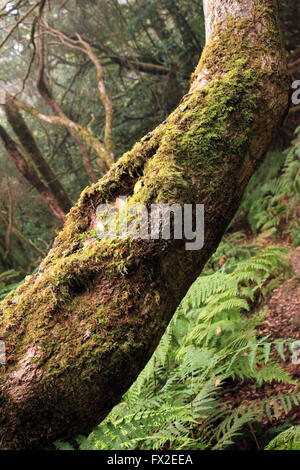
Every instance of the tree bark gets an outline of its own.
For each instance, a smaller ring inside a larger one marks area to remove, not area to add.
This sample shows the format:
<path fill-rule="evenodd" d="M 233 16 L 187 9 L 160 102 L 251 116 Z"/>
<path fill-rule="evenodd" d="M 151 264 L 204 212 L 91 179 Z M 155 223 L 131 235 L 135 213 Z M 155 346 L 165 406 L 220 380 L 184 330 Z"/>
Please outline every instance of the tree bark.
<path fill-rule="evenodd" d="M 12 99 L 8 95 L 8 100 L 3 107 L 7 119 L 19 140 L 28 157 L 33 163 L 38 171 L 54 197 L 66 214 L 72 206 L 72 202 L 64 188 L 57 177 L 52 170 L 47 161 L 41 152 L 32 134 L 18 109 L 14 104 Z"/>
<path fill-rule="evenodd" d="M 2 316 L 0 336 L 5 342 L 9 359 L 2 372 L 0 437 L 1 447 L 6 449 L 35 448 L 58 438 L 68 438 L 88 432 L 108 413 L 135 379 L 154 351 L 177 306 L 214 251 L 240 203 L 246 184 L 261 161 L 287 110 L 289 98 L 289 83 L 278 21 L 277 2 L 273 0 L 210 0 L 206 13 L 208 40 L 197 69 L 193 75 L 190 91 L 167 120 L 146 136 L 116 163 L 105 177 L 92 187 L 85 190 L 69 215 L 63 230 L 39 270 L 1 304 Z M 121 239 L 82 241 L 84 236 L 89 237 L 96 222 L 95 210 L 100 203 L 115 201 L 119 195 L 128 196 L 128 203 L 141 203 L 149 206 L 153 203 L 205 204 L 205 237 L 203 250 L 185 252 L 185 240 L 163 240 Z"/>

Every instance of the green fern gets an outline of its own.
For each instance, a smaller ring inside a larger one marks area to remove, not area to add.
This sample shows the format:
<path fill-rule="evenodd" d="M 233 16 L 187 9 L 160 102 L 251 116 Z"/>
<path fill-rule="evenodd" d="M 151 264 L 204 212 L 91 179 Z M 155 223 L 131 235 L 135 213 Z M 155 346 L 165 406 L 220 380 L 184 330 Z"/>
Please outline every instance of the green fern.
<path fill-rule="evenodd" d="M 228 448 L 236 440 L 246 424 L 259 418 L 263 412 L 269 414 L 270 408 L 266 403 L 255 409 L 227 411 L 219 395 L 223 385 L 230 378 L 251 379 L 257 382 L 258 386 L 265 382 L 279 381 L 292 383 L 291 377 L 275 361 L 273 353 L 276 349 L 283 355 L 283 346 L 291 341 L 268 342 L 268 338 L 256 338 L 256 327 L 264 315 L 248 316 L 255 291 L 263 286 L 268 279 L 286 267 L 285 251 L 276 247 L 269 247 L 256 253 L 253 245 L 250 256 L 247 260 L 242 251 L 240 262 L 236 260 L 234 269 L 220 270 L 213 274 L 203 275 L 196 281 L 181 304 L 154 354 L 136 381 L 125 395 L 121 403 L 117 405 L 103 422 L 86 438 L 77 438 L 81 449 L 115 450 L 122 449 L 219 449 Z M 278 397 L 284 401 L 285 410 L 290 411 L 292 397 Z"/>
<path fill-rule="evenodd" d="M 264 317 L 264 311 L 260 311 L 260 306 L 288 268 L 285 250 L 276 246 L 262 248 L 266 238 L 277 234 L 283 220 L 293 237 L 294 244 L 300 243 L 300 229 L 294 221 L 300 192 L 300 138 L 286 153 L 270 153 L 259 171 L 249 184 L 241 209 L 247 212 L 252 229 L 261 233 L 254 244 L 246 243 L 245 236 L 242 232 L 226 235 L 206 266 L 203 273 L 192 286 L 178 308 L 159 345 L 149 362 L 121 401 L 88 437 L 79 436 L 77 440 L 80 449 L 116 450 L 123 449 L 226 449 L 231 447 L 251 423 L 260 423 L 267 417 L 272 424 L 279 416 L 279 406 L 287 415 L 300 401 L 300 395 L 297 391 L 276 396 L 232 409 L 225 408 L 221 392 L 229 380 L 251 380 L 257 387 L 274 381 L 295 384 L 287 372 L 275 361 L 275 351 L 285 361 L 285 347 L 289 346 L 292 353 L 294 339 L 270 341 L 268 337 L 258 337 L 257 328 Z M 268 445 L 267 449 L 299 449 L 299 427 L 289 429 L 278 436 Z M 70 445 L 58 442 L 58 449 L 71 449 Z M 300 136 L 300 127 L 296 130 Z M 254 305 L 256 312 L 253 316 Z"/>
<path fill-rule="evenodd" d="M 292 427 L 281 433 L 272 440 L 267 446 L 264 450 L 300 450 L 300 426 L 292 426 Z"/>
<path fill-rule="evenodd" d="M 282 226 L 285 225 L 285 233 L 291 234 L 294 246 L 298 246 L 300 242 L 300 227 L 297 214 L 299 210 L 300 184 L 300 126 L 295 130 L 298 137 L 287 151 L 281 153 L 275 152 L 270 152 L 267 156 L 260 170 L 252 178 L 245 193 L 244 199 L 240 207 L 239 214 L 243 211 L 247 213 L 249 222 L 253 231 L 272 231 L 273 236 L 282 231 Z"/>

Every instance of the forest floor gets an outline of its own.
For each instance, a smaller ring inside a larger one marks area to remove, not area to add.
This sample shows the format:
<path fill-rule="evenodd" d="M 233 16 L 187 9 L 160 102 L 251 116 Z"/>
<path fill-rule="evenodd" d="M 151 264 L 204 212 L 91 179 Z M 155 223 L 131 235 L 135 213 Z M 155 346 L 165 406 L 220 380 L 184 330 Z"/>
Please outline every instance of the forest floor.
<path fill-rule="evenodd" d="M 263 320 L 257 329 L 258 335 L 262 337 L 267 335 L 270 341 L 275 341 L 278 339 L 287 339 L 291 338 L 296 341 L 300 339 L 300 246 L 297 248 L 285 245 L 289 250 L 289 257 L 291 269 L 291 273 L 290 277 L 275 288 L 263 306 L 266 314 Z M 235 380 L 224 388 L 224 400 L 227 406 L 231 409 L 242 406 L 248 409 L 251 405 L 277 395 L 284 393 L 290 393 L 294 392 L 297 386 L 291 384 L 279 383 L 274 382 L 270 384 L 265 384 L 261 387 L 249 380 L 245 381 L 239 381 Z M 277 419 L 273 416 L 271 424 L 266 414 L 263 418 L 262 426 L 259 431 L 261 433 L 265 432 L 270 428 L 282 425 L 288 421 L 292 424 L 300 424 L 300 407 L 295 405 L 287 415 L 280 403 L 277 403 L 279 415 Z M 290 375 L 294 380 L 300 382 L 300 365 L 293 364 L 292 359 L 292 354 L 286 345 L 284 350 L 286 358 L 285 362 L 281 359 L 279 353 L 275 352 L 276 358 L 280 364 Z M 259 442 L 256 438 L 254 429 L 251 426 L 249 438 L 237 444 L 236 448 L 239 450 L 255 449 L 260 450 Z"/>

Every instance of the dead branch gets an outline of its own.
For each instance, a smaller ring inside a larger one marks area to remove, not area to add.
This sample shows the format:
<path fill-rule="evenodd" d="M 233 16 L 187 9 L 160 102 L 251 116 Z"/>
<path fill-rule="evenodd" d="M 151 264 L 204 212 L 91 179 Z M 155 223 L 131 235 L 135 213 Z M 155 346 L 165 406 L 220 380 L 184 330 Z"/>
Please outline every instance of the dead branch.
<path fill-rule="evenodd" d="M 46 83 L 44 75 L 44 47 L 43 38 L 40 34 L 39 45 L 39 57 L 37 75 L 37 87 L 39 92 L 43 98 L 58 116 L 68 119 L 64 112 L 55 99 Z M 85 145 L 76 132 L 72 127 L 68 127 L 70 134 L 78 146 L 82 154 L 83 163 L 86 170 L 90 178 L 93 183 L 97 182 L 98 178 L 92 165 L 90 160 L 89 155 L 88 147 Z"/>
<path fill-rule="evenodd" d="M 44 21 L 43 26 L 45 31 L 52 36 L 59 38 L 62 44 L 66 45 L 66 46 L 80 51 L 87 55 L 95 67 L 97 73 L 98 89 L 99 95 L 105 110 L 105 129 L 104 144 L 107 151 L 112 159 L 115 159 L 113 148 L 112 132 L 113 116 L 113 111 L 112 102 L 109 96 L 105 85 L 103 68 L 88 42 L 84 41 L 77 33 L 77 40 L 72 39 L 70 38 L 60 31 L 51 27 Z"/>
<path fill-rule="evenodd" d="M 0 50 L 10 37 L 14 31 L 30 14 L 35 8 L 41 4 L 41 1 L 38 1 L 38 2 L 30 7 L 24 15 L 20 16 L 20 18 L 13 24 L 4 38 L 1 42 L 0 45 Z"/>
<path fill-rule="evenodd" d="M 37 253 L 38 255 L 43 256 L 44 254 L 44 252 L 34 245 L 34 243 L 30 240 L 25 237 L 15 226 L 11 225 L 11 233 L 12 233 L 22 242 L 27 245 Z M 6 213 L 4 211 L 0 211 L 0 217 L 4 222 L 4 223 L 8 225 L 9 224 Z"/>
<path fill-rule="evenodd" d="M 104 144 L 94 137 L 90 130 L 85 128 L 79 124 L 71 120 L 65 116 L 58 116 L 46 115 L 37 109 L 21 100 L 17 98 L 14 98 L 14 102 L 19 108 L 41 120 L 49 124 L 55 125 L 61 127 L 66 127 L 70 132 L 73 131 L 85 142 L 88 147 L 93 149 L 98 157 L 98 163 L 100 168 L 105 172 L 107 171 L 112 163 L 112 159 L 105 149 Z"/>

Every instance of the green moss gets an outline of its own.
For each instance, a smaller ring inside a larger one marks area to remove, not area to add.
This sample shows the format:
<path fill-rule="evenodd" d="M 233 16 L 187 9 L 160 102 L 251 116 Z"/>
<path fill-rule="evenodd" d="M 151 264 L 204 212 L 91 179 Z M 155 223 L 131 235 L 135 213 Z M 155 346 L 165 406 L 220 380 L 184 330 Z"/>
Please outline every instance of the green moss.
<path fill-rule="evenodd" d="M 143 139 L 115 165 L 101 181 L 83 191 L 79 201 L 69 214 L 68 219 L 53 248 L 41 266 L 39 272 L 30 278 L 1 304 L 4 320 L 1 326 L 1 336 L 7 338 L 7 347 L 12 358 L 10 367 L 15 367 L 32 344 L 38 344 L 41 352 L 35 364 L 43 366 L 44 374 L 43 382 L 46 387 L 63 374 L 60 384 L 63 388 L 81 385 L 101 373 L 101 383 L 106 383 L 112 375 L 121 377 L 127 364 L 136 364 L 136 374 L 153 349 L 179 301 L 214 249 L 240 201 L 244 189 L 254 169 L 261 159 L 276 129 L 273 121 L 277 121 L 287 103 L 286 69 L 277 52 L 270 52 L 277 44 L 273 34 L 258 30 L 248 39 L 248 31 L 253 31 L 253 20 L 228 18 L 226 28 L 219 26 L 216 31 L 218 41 L 210 40 L 192 80 L 191 91 L 164 123 Z M 205 203 L 206 238 L 204 250 L 198 255 L 185 252 L 183 246 L 166 242 L 125 239 L 95 240 L 88 244 L 82 242 L 93 234 L 96 208 L 99 203 L 114 202 L 116 196 L 127 195 L 129 206 L 135 203 Z M 208 81 L 206 88 L 196 89 L 197 78 L 204 67 Z M 260 20 L 273 21 L 266 10 L 259 12 Z M 268 62 L 264 65 L 266 50 L 268 49 Z M 274 97 L 274 89 L 279 95 Z"/>
<path fill-rule="evenodd" d="M 245 35 L 253 26 L 249 19 L 235 20 L 228 17 L 226 29 L 215 30 L 220 41 L 211 41 L 204 52 L 192 82 L 204 66 L 207 71 L 211 82 L 204 89 L 191 93 L 171 115 L 166 122 L 143 139 L 114 166 L 108 175 L 95 185 L 84 190 L 77 205 L 72 209 L 64 228 L 57 240 L 57 245 L 50 253 L 41 266 L 42 277 L 33 276 L 15 292 L 15 297 L 20 295 L 22 300 L 13 305 L 12 296 L 8 296 L 2 306 L 8 324 L 20 321 L 25 312 L 34 311 L 39 303 L 39 316 L 35 315 L 27 326 L 30 330 L 15 360 L 38 337 L 46 354 L 54 347 L 49 337 L 49 330 L 56 328 L 55 333 L 59 331 L 55 311 L 62 311 L 69 320 L 73 307 L 76 312 L 76 323 L 93 316 L 96 310 L 97 324 L 105 327 L 106 315 L 126 306 L 130 297 L 131 284 L 126 288 L 122 285 L 122 294 L 112 296 L 108 306 L 91 304 L 88 312 L 85 298 L 80 299 L 76 292 L 86 289 L 91 279 L 103 272 L 108 280 L 126 278 L 131 266 L 137 263 L 141 254 L 137 248 L 133 255 L 131 251 L 132 240 L 96 240 L 86 246 L 81 243 L 95 232 L 89 229 L 89 222 L 99 202 L 113 201 L 116 195 L 129 195 L 129 205 L 137 203 L 149 204 L 167 202 L 191 203 L 195 198 L 195 190 L 191 182 L 194 177 L 201 189 L 198 194 L 199 202 L 207 201 L 227 183 L 228 167 L 241 165 L 246 153 L 250 152 L 250 159 L 256 158 L 250 144 L 257 129 L 254 123 L 261 100 L 262 86 L 265 82 L 265 74 L 271 72 L 261 70 L 261 59 L 267 43 L 274 47 L 274 38 L 272 32 L 267 39 L 263 31 L 256 40 L 257 44 L 255 51 L 251 40 L 245 42 Z M 65 341 L 68 348 L 73 338 L 81 337 L 78 328 L 71 321 L 70 337 L 65 333 Z M 89 351 L 98 345 L 104 345 L 101 334 L 88 341 L 84 347 Z M 117 329 L 106 341 L 107 348 L 113 348 L 115 335 L 122 342 Z M 270 10 L 258 10 L 259 17 L 268 18 Z M 273 69 L 272 74 L 285 74 L 285 70 Z M 82 344 L 76 339 L 74 349 L 81 350 Z M 155 302 L 159 303 L 160 296 L 158 291 Z M 217 170 L 220 177 L 214 177 Z M 127 345 L 126 333 L 123 338 Z M 56 359 L 56 369 L 60 369 Z M 134 193 L 137 180 L 139 184 Z M 48 369 L 52 368 L 50 359 Z M 59 345 L 54 356 L 58 353 Z"/>

